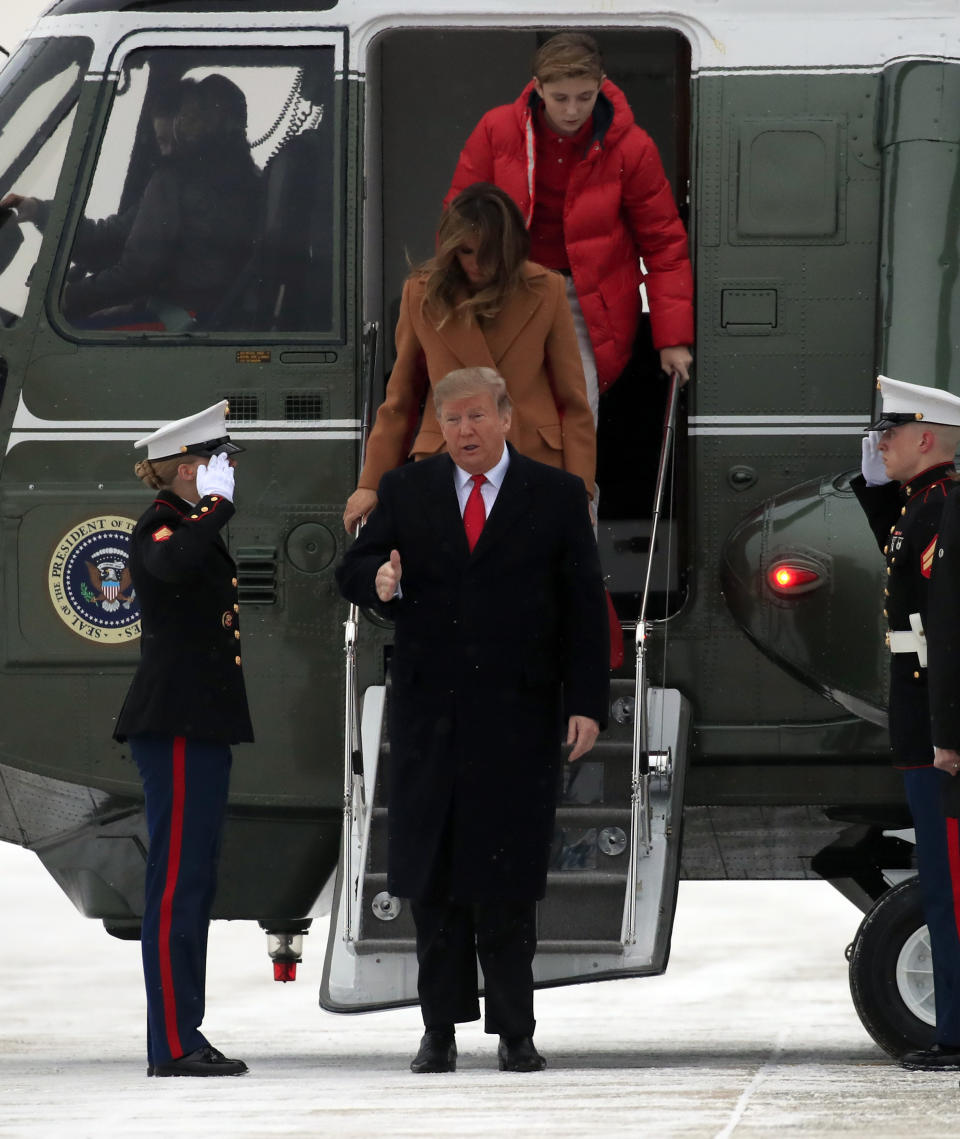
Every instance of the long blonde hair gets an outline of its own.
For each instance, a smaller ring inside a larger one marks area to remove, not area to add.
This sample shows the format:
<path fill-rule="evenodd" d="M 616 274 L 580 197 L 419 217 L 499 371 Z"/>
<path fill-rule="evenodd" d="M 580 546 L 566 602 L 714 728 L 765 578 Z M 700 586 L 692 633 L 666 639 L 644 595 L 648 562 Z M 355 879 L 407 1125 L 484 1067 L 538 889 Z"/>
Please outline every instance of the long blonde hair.
<path fill-rule="evenodd" d="M 470 322 L 496 317 L 513 293 L 524 283 L 523 267 L 529 256 L 529 236 L 519 209 L 510 196 L 491 183 L 474 183 L 462 191 L 452 202 L 440 220 L 436 256 L 418 271 L 427 274 L 423 305 L 438 329 L 454 316 Z M 467 241 L 477 244 L 477 263 L 492 270 L 491 282 L 473 291 L 456 257 L 457 250 Z"/>

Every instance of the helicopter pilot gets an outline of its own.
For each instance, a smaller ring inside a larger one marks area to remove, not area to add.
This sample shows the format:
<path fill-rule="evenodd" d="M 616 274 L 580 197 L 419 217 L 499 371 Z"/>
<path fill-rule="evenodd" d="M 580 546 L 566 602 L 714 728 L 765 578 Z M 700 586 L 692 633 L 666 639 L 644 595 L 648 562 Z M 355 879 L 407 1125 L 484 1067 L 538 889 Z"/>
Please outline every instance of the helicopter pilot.
<path fill-rule="evenodd" d="M 143 784 L 149 839 L 141 942 L 147 1002 L 149 1077 L 242 1075 L 248 1069 L 242 1060 L 228 1059 L 208 1042 L 199 1029 L 204 1015 L 207 932 L 216 884 L 216 869 L 229 785 L 232 744 L 253 740 L 241 662 L 236 568 L 222 537 L 222 529 L 234 514 L 234 455 L 243 449 L 231 442 L 225 426 L 226 401 L 167 425 L 134 444 L 148 453 L 134 471 L 157 494 L 132 532 L 129 568 L 141 609 L 141 658 L 118 719 L 113 738 L 128 741 Z"/>
<path fill-rule="evenodd" d="M 889 733 L 896 767 L 902 770 L 906 797 L 914 823 L 919 884 L 932 952 L 936 1010 L 936 1036 L 930 1047 L 908 1052 L 900 1060 L 910 1070 L 960 1070 L 960 851 L 955 820 L 945 819 L 942 798 L 951 776 L 935 766 L 928 691 L 928 631 L 932 647 L 940 631 L 928 610 L 931 577 L 934 570 L 943 509 L 958 478 L 953 459 L 960 440 L 960 398 L 945 391 L 879 376 L 877 384 L 882 394 L 882 413 L 863 440 L 861 473 L 850 482 L 886 560 L 884 615 L 888 621 L 887 645 L 890 651 Z M 940 676 L 932 660 L 931 687 Z"/>

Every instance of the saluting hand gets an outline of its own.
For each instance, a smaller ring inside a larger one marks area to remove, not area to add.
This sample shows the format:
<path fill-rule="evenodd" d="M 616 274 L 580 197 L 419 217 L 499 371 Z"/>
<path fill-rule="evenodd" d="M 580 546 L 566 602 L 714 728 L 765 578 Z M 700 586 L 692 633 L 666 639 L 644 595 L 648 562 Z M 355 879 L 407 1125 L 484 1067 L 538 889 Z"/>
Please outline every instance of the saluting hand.
<path fill-rule="evenodd" d="M 392 549 L 390 556 L 390 560 L 382 564 L 376 573 L 375 586 L 378 598 L 383 602 L 388 602 L 394 598 L 398 590 L 402 574 L 401 560 L 398 550 Z"/>
<path fill-rule="evenodd" d="M 222 453 L 212 456 L 206 465 L 198 465 L 196 472 L 196 482 L 197 492 L 202 498 L 211 495 L 216 494 L 232 502 L 234 494 L 235 482 L 234 471 L 226 454 Z"/>
<path fill-rule="evenodd" d="M 568 762 L 573 762 L 591 750 L 595 743 L 599 733 L 599 723 L 591 718 L 579 715 L 573 715 L 569 718 L 566 744 L 573 745 L 571 751 L 567 758 Z"/>
<path fill-rule="evenodd" d="M 876 431 L 869 431 L 862 437 L 862 450 L 861 473 L 868 487 L 874 487 L 888 484 L 891 480 L 887 474 L 882 454 L 879 449 L 880 432 Z"/>

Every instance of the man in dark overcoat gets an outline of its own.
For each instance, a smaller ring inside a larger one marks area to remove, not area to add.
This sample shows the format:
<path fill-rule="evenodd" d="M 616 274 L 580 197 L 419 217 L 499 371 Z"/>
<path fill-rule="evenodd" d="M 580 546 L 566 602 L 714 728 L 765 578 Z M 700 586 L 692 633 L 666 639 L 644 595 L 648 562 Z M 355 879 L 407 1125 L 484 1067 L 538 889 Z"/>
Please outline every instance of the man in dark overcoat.
<path fill-rule="evenodd" d="M 498 1054 L 500 1070 L 535 1071 L 546 1065 L 534 1045 L 532 962 L 536 946 L 536 901 L 544 896 L 564 730 L 572 761 L 589 752 L 606 717 L 609 684 L 606 604 L 584 483 L 575 476 L 524 458 L 505 442 L 511 414 L 504 381 L 491 368 L 468 368 L 449 374 L 433 391 L 447 453 L 388 472 L 379 483 L 379 504 L 336 571 L 342 593 L 352 602 L 377 607 L 396 622 L 389 707 L 388 882 L 391 894 L 411 899 L 416 928 L 420 1001 L 426 1030 L 411 1068 L 416 1072 L 455 1070 L 454 1023 L 479 1019 L 476 958 L 484 975 L 486 1032 L 500 1035 Z"/>
<path fill-rule="evenodd" d="M 932 954 L 937 1030 L 933 1046 L 908 1052 L 900 1060 L 908 1070 L 960 1070 L 960 882 L 953 881 L 960 861 L 956 830 L 943 815 L 942 796 L 950 777 L 935 767 L 928 682 L 928 651 L 932 652 L 942 623 L 928 611 L 931 578 L 937 558 L 943 513 L 955 483 L 954 453 L 960 438 L 960 398 L 942 390 L 880 377 L 878 383 L 883 396 L 882 414 L 863 441 L 862 473 L 850 483 L 866 514 L 886 562 L 884 615 L 890 625 L 886 640 L 890 655 L 889 730 L 894 763 L 903 773 L 905 794 L 914 824 L 918 876 Z M 931 665 L 930 678 L 941 673 Z"/>

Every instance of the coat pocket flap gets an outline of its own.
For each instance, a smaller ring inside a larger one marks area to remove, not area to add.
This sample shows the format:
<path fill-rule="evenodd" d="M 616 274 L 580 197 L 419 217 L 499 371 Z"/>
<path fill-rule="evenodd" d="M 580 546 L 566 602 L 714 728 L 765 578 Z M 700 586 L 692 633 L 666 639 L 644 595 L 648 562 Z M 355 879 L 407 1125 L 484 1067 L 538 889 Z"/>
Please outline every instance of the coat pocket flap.
<path fill-rule="evenodd" d="M 410 455 L 415 458 L 436 454 L 444 447 L 443 435 L 438 431 L 426 429 L 420 431 L 416 437 L 411 448 Z"/>
<path fill-rule="evenodd" d="M 548 447 L 559 452 L 563 450 L 563 440 L 562 429 L 560 423 L 538 427 L 537 432 Z"/>

